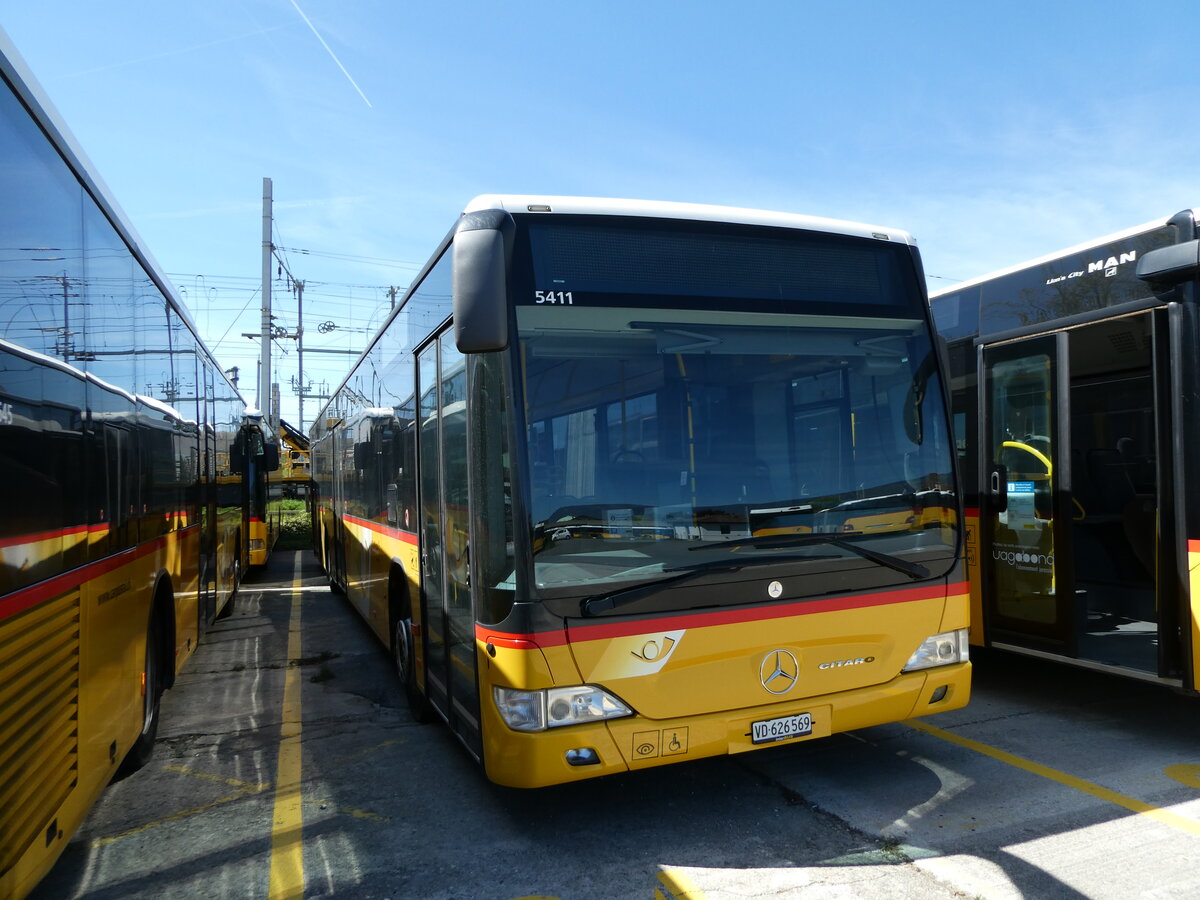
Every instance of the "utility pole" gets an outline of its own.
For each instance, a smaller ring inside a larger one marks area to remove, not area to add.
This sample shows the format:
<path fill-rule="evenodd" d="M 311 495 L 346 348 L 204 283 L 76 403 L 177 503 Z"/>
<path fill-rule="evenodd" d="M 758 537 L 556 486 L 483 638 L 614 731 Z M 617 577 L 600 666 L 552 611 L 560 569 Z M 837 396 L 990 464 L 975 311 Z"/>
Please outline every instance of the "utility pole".
<path fill-rule="evenodd" d="M 273 263 L 272 226 L 272 182 L 270 178 L 263 177 L 262 233 L 262 279 L 261 354 L 260 375 L 258 395 L 259 407 L 268 429 L 278 430 L 271 406 L 271 353 L 272 325 L 271 284 Z"/>
<path fill-rule="evenodd" d="M 297 341 L 298 371 L 297 382 L 299 386 L 298 398 L 299 402 L 299 418 L 298 429 L 302 434 L 304 430 L 304 403 L 305 397 L 303 327 L 303 300 L 304 282 L 292 279 L 296 290 L 298 311 L 298 324 L 295 336 Z"/>

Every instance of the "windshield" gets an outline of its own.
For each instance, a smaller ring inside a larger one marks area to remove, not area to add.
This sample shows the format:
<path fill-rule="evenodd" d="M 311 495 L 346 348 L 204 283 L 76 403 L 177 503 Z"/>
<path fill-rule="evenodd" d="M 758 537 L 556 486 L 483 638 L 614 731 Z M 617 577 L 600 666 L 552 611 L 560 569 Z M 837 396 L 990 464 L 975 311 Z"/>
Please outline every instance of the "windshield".
<path fill-rule="evenodd" d="M 544 599 L 592 600 L 592 609 L 615 606 L 594 600 L 647 582 L 697 583 L 687 572 L 718 581 L 744 578 L 746 569 L 814 575 L 803 594 L 905 583 L 945 574 L 953 562 L 957 539 L 950 449 L 928 328 L 909 303 L 860 293 L 849 308 L 828 285 L 817 298 L 765 301 L 761 287 L 749 302 L 697 293 L 646 293 L 645 283 L 624 294 L 609 280 L 600 292 L 563 270 L 553 280 L 538 270 L 535 283 L 559 282 L 552 302 L 520 303 L 517 309 L 535 587 Z M 726 591 L 727 603 L 747 602 Z M 848 573 L 866 573 L 859 583 Z"/>

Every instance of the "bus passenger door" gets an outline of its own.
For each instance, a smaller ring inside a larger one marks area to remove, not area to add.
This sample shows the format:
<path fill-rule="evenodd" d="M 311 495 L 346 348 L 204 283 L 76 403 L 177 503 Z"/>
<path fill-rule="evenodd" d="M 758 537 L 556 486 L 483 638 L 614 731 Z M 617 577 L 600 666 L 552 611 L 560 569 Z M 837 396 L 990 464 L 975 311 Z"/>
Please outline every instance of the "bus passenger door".
<path fill-rule="evenodd" d="M 1172 397 L 1183 396 L 1180 367 L 1171 365 L 1169 312 L 1165 310 L 1118 316 L 1070 330 L 1071 444 L 1074 511 L 1072 535 L 1076 594 L 1082 611 L 1077 649 L 1079 659 L 1165 677 L 1181 675 L 1180 606 L 1181 588 L 1175 539 L 1181 479 L 1175 478 Z"/>
<path fill-rule="evenodd" d="M 217 549 L 219 540 L 217 526 L 216 439 L 215 408 L 215 377 L 213 369 L 203 362 L 199 368 L 199 375 L 203 380 L 203 398 L 200 402 L 199 453 L 199 471 L 197 475 L 197 496 L 196 505 L 200 534 L 200 544 L 198 569 L 199 595 L 199 634 L 203 635 L 215 617 L 217 597 Z"/>
<path fill-rule="evenodd" d="M 1067 392 L 1060 383 L 1066 373 L 1066 333 L 1058 333 L 981 348 L 981 455 L 981 503 L 983 596 L 986 621 L 992 644 L 1008 644 L 1073 657 L 1075 602 L 1071 568 L 1060 561 L 1070 559 L 1069 461 L 1066 402 Z"/>
<path fill-rule="evenodd" d="M 419 355 L 420 420 L 419 446 L 422 523 L 421 538 L 422 603 L 425 640 L 427 692 L 430 700 L 473 752 L 481 756 L 478 691 L 476 673 L 474 613 L 469 575 L 470 570 L 465 358 L 456 348 L 452 331 L 447 330 Z"/>
<path fill-rule="evenodd" d="M 449 717 L 443 595 L 442 536 L 444 532 L 439 411 L 437 379 L 437 342 L 431 344 L 420 354 L 418 362 L 419 423 L 418 436 L 420 530 L 419 536 L 421 616 L 425 666 L 425 691 L 432 705 L 444 716 Z"/>

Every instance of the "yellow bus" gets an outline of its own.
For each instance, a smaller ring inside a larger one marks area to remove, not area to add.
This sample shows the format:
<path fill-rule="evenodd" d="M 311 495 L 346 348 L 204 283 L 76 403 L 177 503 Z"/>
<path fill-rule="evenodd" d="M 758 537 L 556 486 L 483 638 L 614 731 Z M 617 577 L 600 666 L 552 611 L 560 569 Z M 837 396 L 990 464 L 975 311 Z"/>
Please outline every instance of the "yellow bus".
<path fill-rule="evenodd" d="M 244 403 L 197 336 L 195 327 L 8 42 L 0 31 L 0 137 L 6 164 L 0 167 L 0 224 L 5 250 L 0 276 L 0 698 L 0 897 L 23 897 L 46 874 L 113 775 L 147 762 L 158 726 L 159 700 L 214 619 L 229 610 L 246 557 L 246 478 L 238 472 L 245 445 Z"/>
<path fill-rule="evenodd" d="M 257 407 L 247 408 L 246 423 L 239 433 L 239 440 L 235 450 L 236 470 L 243 479 L 245 488 L 245 513 L 247 544 L 247 564 L 256 567 L 265 566 L 280 534 L 281 522 L 281 504 L 283 479 L 281 465 L 281 439 L 272 433 Z"/>
<path fill-rule="evenodd" d="M 961 707 L 969 700 L 968 611 L 946 386 L 915 244 L 903 231 L 789 214 L 686 204 L 552 197 L 484 196 L 471 202 L 319 417 L 311 433 L 316 549 L 333 587 L 343 592 L 391 652 L 416 718 L 442 718 L 498 784 L 533 787 L 783 744 Z"/>

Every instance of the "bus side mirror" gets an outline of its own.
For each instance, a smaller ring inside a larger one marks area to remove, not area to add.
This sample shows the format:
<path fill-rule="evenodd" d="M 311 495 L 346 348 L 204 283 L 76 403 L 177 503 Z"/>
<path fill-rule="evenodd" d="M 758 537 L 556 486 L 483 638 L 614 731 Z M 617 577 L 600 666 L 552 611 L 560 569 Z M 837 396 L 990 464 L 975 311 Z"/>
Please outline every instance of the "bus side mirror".
<path fill-rule="evenodd" d="M 275 443 L 265 443 L 263 449 L 262 462 L 261 464 L 264 471 L 278 471 L 280 464 L 280 458 L 279 445 Z"/>
<path fill-rule="evenodd" d="M 1200 272 L 1200 240 L 1191 240 L 1149 251 L 1137 260 L 1136 274 L 1139 279 L 1156 284 L 1171 285 L 1196 277 Z"/>
<path fill-rule="evenodd" d="M 461 353 L 481 353 L 505 349 L 509 344 L 508 323 L 506 245 L 504 229 L 510 218 L 502 209 L 466 214 L 460 221 L 453 243 L 452 279 L 453 309 L 456 345 Z"/>

